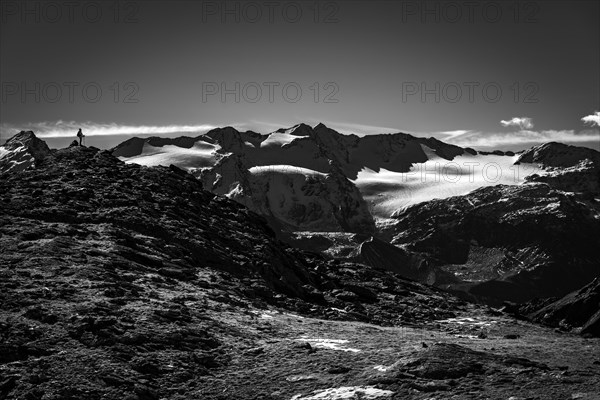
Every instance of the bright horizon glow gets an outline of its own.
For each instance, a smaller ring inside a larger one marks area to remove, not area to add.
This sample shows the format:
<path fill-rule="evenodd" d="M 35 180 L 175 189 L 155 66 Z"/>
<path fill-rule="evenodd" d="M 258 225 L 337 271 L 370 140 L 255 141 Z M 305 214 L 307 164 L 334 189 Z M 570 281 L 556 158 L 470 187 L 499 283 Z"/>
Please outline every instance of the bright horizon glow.
<path fill-rule="evenodd" d="M 539 130 L 523 129 L 505 132 L 481 132 L 467 129 L 433 132 L 418 132 L 392 128 L 330 121 L 321 121 L 327 126 L 343 134 L 354 134 L 360 136 L 379 134 L 407 133 L 417 137 L 433 137 L 444 142 L 463 147 L 506 150 L 515 150 L 515 146 L 521 146 L 519 150 L 540 144 L 554 141 L 600 149 L 600 130 L 596 128 L 589 128 L 578 131 L 572 130 Z M 39 122 L 20 125 L 0 124 L 0 144 L 22 130 L 31 130 L 41 139 L 73 138 L 80 127 L 87 137 L 106 137 L 108 141 L 114 140 L 113 147 L 123 141 L 123 137 L 148 136 L 176 137 L 181 136 L 198 136 L 218 127 L 231 126 L 241 131 L 251 130 L 264 134 L 269 134 L 280 128 L 287 129 L 297 124 L 293 123 L 288 125 L 257 121 L 247 123 L 215 124 L 210 123 L 181 125 L 122 125 L 115 123 L 104 123 L 65 121 L 52 122 Z M 308 119 L 313 127 L 320 123 Z M 591 118 L 584 117 L 581 122 L 589 122 Z"/>
<path fill-rule="evenodd" d="M 31 130 L 40 138 L 48 138 L 71 137 L 81 128 L 86 136 L 136 135 L 154 135 L 178 133 L 192 133 L 205 132 L 218 127 L 216 126 L 207 124 L 193 125 L 172 125 L 160 126 L 138 125 L 121 125 L 114 123 L 104 124 L 100 124 L 92 122 L 87 122 L 65 121 L 59 120 L 54 122 L 41 122 L 24 124 L 18 127 L 11 124 L 4 124 L 0 125 L 0 133 L 2 137 L 10 137 L 22 130 L 26 131 Z"/>

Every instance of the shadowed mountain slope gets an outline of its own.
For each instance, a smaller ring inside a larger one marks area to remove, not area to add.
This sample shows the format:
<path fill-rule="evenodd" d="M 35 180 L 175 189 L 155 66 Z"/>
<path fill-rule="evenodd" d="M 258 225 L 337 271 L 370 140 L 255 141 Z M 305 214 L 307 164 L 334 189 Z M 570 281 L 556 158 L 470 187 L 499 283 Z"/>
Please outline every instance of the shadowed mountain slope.
<path fill-rule="evenodd" d="M 600 244 L 600 207 L 595 199 L 590 200 L 574 194 L 553 189 L 542 183 L 516 186 L 501 185 L 479 189 L 467 195 L 432 201 L 410 207 L 395 214 L 396 222 L 386 234 L 392 237 L 391 243 L 417 253 L 429 260 L 432 271 L 439 269 L 452 273 L 463 281 L 464 285 L 471 293 L 492 299 L 522 301 L 538 297 L 561 296 L 583 285 L 600 274 L 600 258 L 596 250 Z M 462 286 L 451 284 L 448 286 L 457 288 Z"/>

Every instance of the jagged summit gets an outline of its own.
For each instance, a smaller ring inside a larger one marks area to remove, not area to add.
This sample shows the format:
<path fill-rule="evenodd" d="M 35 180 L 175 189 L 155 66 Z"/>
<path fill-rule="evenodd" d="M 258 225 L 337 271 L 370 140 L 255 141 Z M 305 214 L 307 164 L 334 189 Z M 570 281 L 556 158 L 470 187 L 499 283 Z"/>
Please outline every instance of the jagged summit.
<path fill-rule="evenodd" d="M 20 147 L 25 147 L 38 156 L 42 156 L 46 155 L 49 151 L 47 144 L 36 136 L 33 131 L 20 131 L 19 133 L 12 137 L 7 140 L 3 146 L 7 150 L 15 150 Z"/>
<path fill-rule="evenodd" d="M 4 146 L 8 146 L 10 143 L 14 143 L 19 142 L 21 143 L 37 138 L 34 133 L 33 131 L 21 131 L 15 135 L 7 140 L 4 145 Z"/>
<path fill-rule="evenodd" d="M 144 138 L 134 137 L 123 142 L 111 150 L 113 154 L 118 157 L 131 157 L 142 153 L 145 144 L 155 147 L 162 147 L 168 145 L 172 145 L 188 149 L 192 147 L 197 140 L 197 138 L 195 138 L 184 136 L 176 138 L 163 138 L 155 136 Z"/>
<path fill-rule="evenodd" d="M 46 143 L 35 135 L 33 131 L 22 131 L 17 134 L 6 141 L 4 145 L 0 146 L 0 174 L 11 171 L 16 172 L 35 167 L 36 163 L 45 158 L 51 152 Z"/>
<path fill-rule="evenodd" d="M 313 129 L 311 126 L 304 123 L 300 123 L 295 125 L 290 128 L 281 128 L 275 131 L 277 133 L 287 133 L 292 134 L 298 136 L 308 136 L 312 133 Z"/>
<path fill-rule="evenodd" d="M 557 142 L 549 142 L 531 148 L 525 151 L 520 155 L 515 164 L 524 163 L 540 163 L 548 167 L 570 167 L 574 166 L 583 160 L 587 159 L 600 164 L 600 152 L 593 149 L 564 144 Z"/>

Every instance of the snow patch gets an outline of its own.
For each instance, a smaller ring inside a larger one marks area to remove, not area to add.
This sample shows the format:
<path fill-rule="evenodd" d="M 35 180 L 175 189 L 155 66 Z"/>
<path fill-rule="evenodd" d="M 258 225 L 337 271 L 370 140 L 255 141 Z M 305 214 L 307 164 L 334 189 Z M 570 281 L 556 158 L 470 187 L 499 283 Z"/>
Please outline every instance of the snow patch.
<path fill-rule="evenodd" d="M 236 182 L 229 192 L 225 194 L 226 197 L 235 199 L 235 198 L 244 196 L 244 191 L 242 185 L 238 182 Z"/>
<path fill-rule="evenodd" d="M 308 342 L 311 346 L 316 347 L 325 348 L 333 350 L 343 351 L 348 352 L 360 352 L 360 349 L 345 347 L 340 346 L 349 342 L 348 340 L 342 339 L 329 339 L 309 338 L 305 336 L 300 337 L 302 338 L 296 339 L 297 341 Z"/>
<path fill-rule="evenodd" d="M 379 389 L 372 386 L 345 386 L 347 387 L 332 388 L 321 390 L 313 391 L 313 394 L 308 396 L 300 395 L 296 395 L 291 398 L 291 400 L 333 400 L 352 399 L 359 398 L 367 400 L 380 398 L 383 397 L 389 397 L 395 392 Z"/>
<path fill-rule="evenodd" d="M 249 170 L 250 173 L 255 175 L 269 173 L 293 174 L 297 174 L 307 176 L 326 176 L 326 174 L 313 170 L 306 168 L 299 167 L 291 165 L 268 165 L 264 166 L 259 166 L 251 167 Z"/>
<path fill-rule="evenodd" d="M 168 145 L 156 147 L 144 142 L 141 154 L 133 157 L 119 157 L 119 159 L 127 163 L 133 163 L 146 166 L 168 166 L 172 164 L 176 165 L 181 168 L 188 170 L 214 166 L 216 162 L 216 151 L 220 149 L 219 145 L 209 143 L 202 141 L 197 141 L 190 149 L 173 145 Z"/>
<path fill-rule="evenodd" d="M 5 149 L 4 147 L 0 146 L 0 159 L 1 159 L 6 156 L 6 155 L 10 153 L 10 151 Z"/>
<path fill-rule="evenodd" d="M 291 134 L 286 132 L 287 133 L 272 132 L 260 145 L 261 148 L 272 147 L 282 147 L 290 143 L 294 140 L 302 136 L 300 136 Z"/>
<path fill-rule="evenodd" d="M 345 310 L 333 307 L 330 307 L 331 310 L 346 314 L 348 312 Z"/>
<path fill-rule="evenodd" d="M 254 314 L 264 319 L 275 319 L 276 315 L 278 317 L 283 316 L 288 318 L 303 319 L 306 317 L 290 313 L 284 313 L 280 311 L 276 311 L 266 310 L 264 311 L 250 311 Z"/>
<path fill-rule="evenodd" d="M 481 320 L 476 319 L 469 317 L 455 317 L 457 318 L 452 318 L 436 321 L 439 323 L 452 323 L 460 325 L 483 326 L 491 326 L 499 321 Z"/>
<path fill-rule="evenodd" d="M 381 372 L 385 372 L 389 370 L 391 368 L 381 365 L 377 365 L 372 368 L 374 369 Z"/>

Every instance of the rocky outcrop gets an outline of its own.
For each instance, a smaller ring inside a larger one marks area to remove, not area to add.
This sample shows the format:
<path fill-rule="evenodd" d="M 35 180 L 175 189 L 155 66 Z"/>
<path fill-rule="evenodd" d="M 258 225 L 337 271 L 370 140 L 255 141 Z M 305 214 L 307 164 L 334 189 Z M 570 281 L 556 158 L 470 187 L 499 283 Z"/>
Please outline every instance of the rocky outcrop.
<path fill-rule="evenodd" d="M 238 153 L 244 149 L 246 143 L 250 143 L 254 146 L 259 146 L 261 142 L 265 140 L 267 136 L 251 131 L 241 132 L 232 127 L 226 127 L 222 128 L 217 128 L 207 132 L 204 136 L 211 138 L 218 143 L 224 151 L 229 152 Z"/>
<path fill-rule="evenodd" d="M 572 166 L 566 167 L 547 167 L 543 174 L 535 174 L 525 177 L 525 181 L 530 182 L 543 182 L 556 189 L 571 192 L 579 192 L 590 198 L 600 195 L 600 162 L 595 162 L 589 159 L 585 159 Z"/>
<path fill-rule="evenodd" d="M 31 168 L 33 168 L 50 153 L 50 150 L 44 141 L 38 139 L 32 131 L 22 131 L 5 142 L 6 143 L 0 147 L 0 174 L 10 172 L 8 171 L 16 172 Z"/>
<path fill-rule="evenodd" d="M 546 183 L 555 189 L 572 192 L 580 192 L 590 197 L 600 195 L 600 153 L 593 149 L 562 144 L 561 143 L 551 142 L 530 149 L 522 153 L 515 164 L 526 163 L 540 163 L 544 168 L 543 173 L 527 176 L 525 180 L 531 182 L 541 182 Z"/>
<path fill-rule="evenodd" d="M 427 262 L 416 254 L 410 253 L 403 249 L 385 242 L 374 237 L 364 241 L 358 246 L 358 251 L 355 257 L 356 260 L 373 267 L 380 268 L 394 272 L 402 276 L 425 282 L 434 283 L 436 280 L 429 276 L 433 272 L 428 267 Z"/>
<path fill-rule="evenodd" d="M 535 146 L 521 153 L 515 164 L 524 163 L 539 163 L 549 167 L 571 167 L 576 165 L 586 158 L 596 163 L 600 163 L 600 152 L 589 148 L 568 145 L 556 142 L 550 142 L 541 145 Z"/>
<path fill-rule="evenodd" d="M 482 351 L 476 351 L 458 344 L 438 342 L 429 347 L 422 348 L 411 354 L 402 357 L 392 365 L 381 368 L 376 372 L 368 371 L 367 375 L 370 383 L 389 383 L 409 377 L 419 377 L 439 381 L 447 379 L 459 379 L 468 376 L 482 375 L 495 370 L 513 370 L 517 367 L 544 370 L 550 369 L 547 365 L 530 361 L 524 358 L 500 356 L 493 353 Z M 418 388 L 422 391 L 450 390 L 450 387 L 436 387 L 430 384 L 434 388 L 428 389 L 424 387 Z"/>
<path fill-rule="evenodd" d="M 436 267 L 420 254 L 389 243 L 369 234 L 356 234 L 337 232 L 294 232 L 282 235 L 282 240 L 295 247 L 305 250 L 319 252 L 329 257 L 339 260 L 363 264 L 378 269 L 392 272 L 400 276 L 429 284 L 453 283 L 459 281 L 455 276 Z"/>

